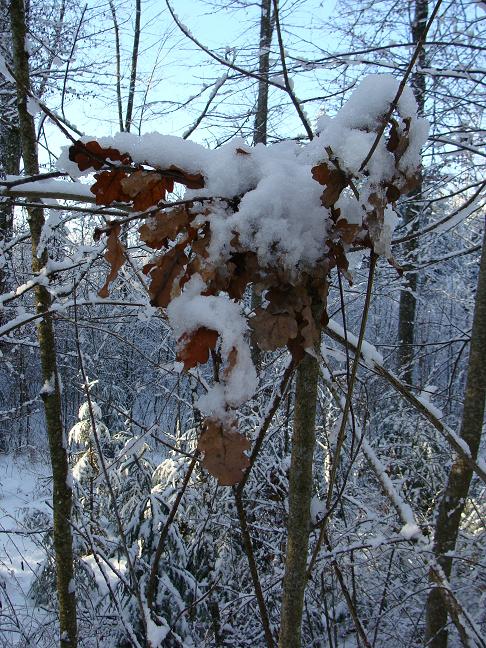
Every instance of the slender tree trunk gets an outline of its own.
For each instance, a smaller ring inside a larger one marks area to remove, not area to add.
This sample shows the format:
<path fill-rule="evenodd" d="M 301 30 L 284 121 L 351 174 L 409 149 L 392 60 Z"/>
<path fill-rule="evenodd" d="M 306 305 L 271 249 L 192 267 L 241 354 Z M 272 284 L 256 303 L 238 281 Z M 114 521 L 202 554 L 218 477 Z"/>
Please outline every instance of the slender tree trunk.
<path fill-rule="evenodd" d="M 413 355 L 414 333 L 416 313 L 416 296 L 418 285 L 418 278 L 416 272 L 408 272 L 407 277 L 407 286 L 400 294 L 398 334 L 399 342 L 399 360 L 403 381 L 409 384 L 413 383 Z M 416 46 L 422 36 L 426 27 L 428 14 L 428 0 L 415 0 L 415 9 L 414 20 L 412 24 L 412 43 Z M 418 227 L 423 187 L 423 180 L 421 176 L 419 184 L 409 198 L 409 205 L 404 214 L 404 221 L 406 225 L 410 224 L 414 230 Z M 422 116 L 425 107 L 426 91 L 425 75 L 419 72 L 414 73 L 411 78 L 411 83 L 418 106 L 418 111 Z M 413 239 L 404 244 L 403 251 L 408 260 L 413 264 L 417 247 L 417 239 Z M 418 66 L 424 69 L 426 62 L 426 55 L 423 47 L 418 57 Z"/>
<path fill-rule="evenodd" d="M 266 145 L 267 141 L 268 107 L 268 81 L 270 58 L 270 49 L 273 31 L 273 23 L 271 14 L 272 0 L 261 0 L 260 36 L 259 45 L 259 66 L 258 73 L 260 78 L 258 84 L 258 94 L 253 135 L 253 143 Z M 261 364 L 261 353 L 256 343 L 252 343 L 252 359 L 255 366 L 258 370 Z M 251 298 L 251 306 L 254 310 L 261 305 L 261 296 L 252 289 Z"/>
<path fill-rule="evenodd" d="M 281 612 L 281 623 L 279 641 L 279 648 L 301 648 L 301 630 L 306 578 L 307 561 L 310 530 L 310 505 L 312 494 L 313 472 L 313 457 L 315 442 L 315 427 L 319 365 L 317 359 L 307 353 L 297 369 L 291 462 L 289 481 L 289 509 L 287 531 L 287 546 Z"/>
<path fill-rule="evenodd" d="M 12 100 L 16 93 L 15 86 L 7 80 L 2 79 L 2 92 L 0 96 L 0 179 L 4 179 L 6 175 L 18 175 L 20 166 L 20 135 L 17 123 L 17 116 Z M 12 237 L 13 223 L 13 208 L 8 199 L 0 198 L 0 243 L 8 241 Z M 10 31 L 10 24 L 8 10 L 8 5 L 5 0 L 0 0 L 0 35 L 6 36 Z M 4 270 L 0 267 L 0 292 L 7 290 L 6 277 Z M 10 43 L 5 36 L 4 50 L 9 63 L 11 63 Z M 0 325 L 3 314 L 0 311 Z"/>
<path fill-rule="evenodd" d="M 253 141 L 255 145 L 259 143 L 267 144 L 268 103 L 268 83 L 270 52 L 273 30 L 273 24 L 271 14 L 271 8 L 272 4 L 271 0 L 261 0 L 260 36 L 259 45 L 259 67 L 258 72 L 259 76 L 257 106 L 255 118 Z"/>
<path fill-rule="evenodd" d="M 460 436 L 468 445 L 472 458 L 476 460 L 481 439 L 486 397 L 486 365 L 485 361 L 486 347 L 486 230 L 484 235 L 472 329 L 463 414 Z M 472 469 L 463 458 L 459 457 L 452 464 L 447 483 L 439 504 L 434 537 L 434 552 L 446 578 L 450 578 L 453 559 L 447 554 L 454 553 L 462 515 L 466 502 L 473 473 Z M 434 586 L 429 592 L 426 611 L 425 644 L 431 648 L 446 648 L 448 639 L 447 624 L 447 611 L 443 601 L 441 589 Z"/>
<path fill-rule="evenodd" d="M 53 534 L 55 554 L 60 628 L 60 648 L 76 648 L 77 640 L 76 600 L 74 590 L 72 536 L 70 521 L 72 501 L 72 492 L 68 482 L 68 466 L 65 437 L 62 423 L 60 387 L 57 366 L 54 332 L 52 318 L 46 314 L 39 323 L 37 332 L 44 385 L 42 391 L 53 476 Z M 27 110 L 27 99 L 29 88 L 29 70 L 28 55 L 25 49 L 26 28 L 24 0 L 11 0 L 10 13 L 13 43 L 13 57 L 17 86 L 17 97 L 22 153 L 26 174 L 33 175 L 39 172 L 34 120 Z M 37 275 L 48 261 L 47 251 L 40 246 L 44 217 L 43 208 L 28 208 L 28 219 L 32 242 L 32 271 Z M 35 287 L 36 312 L 47 313 L 52 305 L 49 291 L 42 284 Z"/>
<path fill-rule="evenodd" d="M 135 19 L 134 38 L 132 50 L 132 55 L 130 79 L 129 91 L 127 103 L 127 107 L 125 121 L 125 131 L 130 132 L 132 121 L 135 94 L 136 78 L 138 59 L 138 54 L 140 38 L 141 14 L 141 0 L 136 0 L 135 5 Z"/>

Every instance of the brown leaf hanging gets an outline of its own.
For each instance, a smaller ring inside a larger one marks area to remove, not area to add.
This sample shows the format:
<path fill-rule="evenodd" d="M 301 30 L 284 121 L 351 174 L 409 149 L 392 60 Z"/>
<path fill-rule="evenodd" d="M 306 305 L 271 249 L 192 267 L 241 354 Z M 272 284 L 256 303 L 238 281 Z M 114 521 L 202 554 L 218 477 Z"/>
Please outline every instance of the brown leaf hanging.
<path fill-rule="evenodd" d="M 123 265 L 126 259 L 125 248 L 119 239 L 120 225 L 116 224 L 110 231 L 108 235 L 106 251 L 104 257 L 107 262 L 110 266 L 110 271 L 102 288 L 99 290 L 98 295 L 103 298 L 107 298 L 109 295 L 109 286 L 116 278 L 120 269 Z"/>
<path fill-rule="evenodd" d="M 190 224 L 190 220 L 194 217 L 190 215 L 185 207 L 177 207 L 169 211 L 158 212 L 139 228 L 140 239 L 153 249 L 159 249 L 165 246 L 168 240 L 174 240 L 181 231 Z"/>
<path fill-rule="evenodd" d="M 255 317 L 249 321 L 250 326 L 255 334 L 255 338 L 260 349 L 267 351 L 271 351 L 286 345 L 289 340 L 296 337 L 298 333 L 298 327 L 295 318 L 287 313 L 273 314 L 262 308 L 257 308 L 255 312 Z"/>
<path fill-rule="evenodd" d="M 178 341 L 178 347 L 177 359 L 184 362 L 184 369 L 187 370 L 194 367 L 198 364 L 203 364 L 208 361 L 210 351 L 215 348 L 219 335 L 217 331 L 205 327 L 201 327 L 189 334 L 184 334 Z"/>
<path fill-rule="evenodd" d="M 348 186 L 348 181 L 344 173 L 338 169 L 330 169 L 327 164 L 324 162 L 312 168 L 312 175 L 315 180 L 326 187 L 321 197 L 321 202 L 324 207 L 330 208 L 338 199 L 343 189 Z"/>
<path fill-rule="evenodd" d="M 142 170 L 137 170 L 121 181 L 122 190 L 133 200 L 133 206 L 136 211 L 143 211 L 154 206 L 161 200 L 165 199 L 167 192 L 172 192 L 174 187 L 174 181 L 170 178 L 163 177 L 160 173 Z"/>
<path fill-rule="evenodd" d="M 104 148 L 96 141 L 92 141 L 84 143 L 79 140 L 69 148 L 69 159 L 77 164 L 80 171 L 85 171 L 91 168 L 95 170 L 99 170 L 110 160 L 113 162 L 120 162 L 124 165 L 129 165 L 132 161 L 131 157 L 126 153 L 122 153 L 116 149 L 110 147 Z"/>
<path fill-rule="evenodd" d="M 108 206 L 115 202 L 130 202 L 130 197 L 124 193 L 121 182 L 126 178 L 127 174 L 121 168 L 108 171 L 103 171 L 95 175 L 96 181 L 93 185 L 90 190 L 96 197 L 96 204 Z"/>
<path fill-rule="evenodd" d="M 250 442 L 236 430 L 235 422 L 222 422 L 213 418 L 208 418 L 204 420 L 203 430 L 198 443 L 198 450 L 204 453 L 203 466 L 210 474 L 217 478 L 220 485 L 229 486 L 236 484 L 242 479 L 244 472 L 249 465 L 249 458 L 243 453 L 250 448 Z"/>
<path fill-rule="evenodd" d="M 143 269 L 144 273 L 150 276 L 151 280 L 149 288 L 151 299 L 151 305 L 166 308 L 174 295 L 181 291 L 179 287 L 174 288 L 174 284 L 176 280 L 183 272 L 187 261 L 187 257 L 181 246 L 177 245 L 166 253 L 156 259 L 151 263 L 145 265 Z"/>

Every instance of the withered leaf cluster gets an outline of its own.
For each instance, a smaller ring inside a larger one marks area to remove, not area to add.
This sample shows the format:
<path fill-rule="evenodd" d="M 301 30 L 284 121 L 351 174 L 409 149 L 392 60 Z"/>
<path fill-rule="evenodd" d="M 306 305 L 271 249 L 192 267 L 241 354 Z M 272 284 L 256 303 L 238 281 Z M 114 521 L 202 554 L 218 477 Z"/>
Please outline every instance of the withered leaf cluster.
<path fill-rule="evenodd" d="M 191 201 L 172 206 L 164 202 L 176 182 L 194 190 L 205 186 L 203 174 L 191 174 L 175 166 L 163 169 L 144 164 L 134 163 L 130 155 L 112 148 L 103 148 L 96 141 L 74 144 L 70 150 L 70 159 L 76 163 L 81 171 L 92 169 L 97 172 L 91 189 L 99 205 L 128 204 L 133 210 L 143 212 L 144 223 L 138 230 L 141 241 L 155 252 L 152 259 L 142 270 L 150 279 L 149 291 L 153 306 L 166 308 L 195 273 L 200 275 L 205 285 L 204 296 L 224 294 L 235 300 L 241 299 L 249 284 L 262 294 L 262 303 L 248 319 L 254 340 L 264 352 L 287 347 L 297 363 L 307 351 L 313 352 L 319 342 L 320 330 L 328 321 L 326 309 L 329 273 L 335 266 L 346 275 L 348 269 L 347 250 L 351 247 L 367 247 L 377 252 L 383 228 L 385 207 L 415 187 L 417 177 L 400 172 L 400 161 L 409 145 L 410 121 L 391 119 L 386 143 L 388 151 L 394 155 L 396 171 L 391 180 L 374 184 L 365 204 L 360 203 L 363 210 L 362 224 L 350 223 L 336 205 L 343 191 L 353 192 L 357 200 L 356 178 L 348 177 L 330 151 L 323 151 L 323 161 L 311 169 L 313 178 L 324 187 L 320 201 L 328 216 L 327 234 L 322 243 L 322 256 L 315 266 L 292 275 L 282 267 L 263 266 L 255 252 L 241 244 L 238 234 L 234 232 L 226 262 L 215 262 L 208 253 L 211 240 L 211 198 L 205 201 L 206 207 L 195 210 Z M 198 448 L 204 453 L 204 466 L 223 484 L 233 484 L 240 480 L 248 464 L 245 452 L 249 445 L 245 437 L 238 433 L 234 419 L 229 411 L 222 421 L 212 417 L 205 418 Z M 186 371 L 207 362 L 211 353 L 218 352 L 219 332 L 210 328 L 200 327 L 183 334 L 178 341 L 178 356 Z M 108 297 L 109 289 L 127 257 L 120 237 L 120 225 L 115 222 L 97 231 L 108 235 L 105 259 L 111 268 L 99 296 Z M 228 354 L 222 379 L 230 373 L 238 361 L 238 351 L 233 347 Z M 228 213 L 237 213 L 240 197 L 226 201 Z M 237 149 L 234 155 L 251 156 L 251 150 Z"/>

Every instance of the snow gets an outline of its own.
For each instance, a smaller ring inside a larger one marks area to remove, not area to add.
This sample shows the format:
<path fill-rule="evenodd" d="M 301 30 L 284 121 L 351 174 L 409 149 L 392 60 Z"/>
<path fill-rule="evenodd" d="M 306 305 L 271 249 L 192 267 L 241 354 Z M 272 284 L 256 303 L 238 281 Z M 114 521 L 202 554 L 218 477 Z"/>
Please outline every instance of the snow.
<path fill-rule="evenodd" d="M 156 625 L 152 619 L 148 610 L 146 614 L 147 626 L 147 639 L 149 644 L 153 646 L 160 646 L 162 641 L 165 639 L 170 629 L 167 623 L 162 619 L 160 619 L 162 625 Z"/>
<path fill-rule="evenodd" d="M 30 632 L 34 635 L 37 628 L 42 625 L 46 612 L 30 597 L 30 590 L 36 571 L 45 559 L 45 548 L 42 542 L 43 533 L 31 533 L 36 530 L 46 531 L 45 525 L 33 529 L 25 524 L 25 515 L 40 510 L 48 521 L 51 514 L 45 500 L 51 497 L 39 495 L 38 479 L 48 477 L 48 469 L 45 461 L 38 461 L 26 452 L 25 455 L 13 456 L 0 455 L 0 609 L 2 613 L 2 640 L 11 648 L 25 645 L 24 639 L 18 630 L 16 623 L 20 624 L 19 628 L 30 628 Z M 11 622 L 7 623 L 8 616 L 12 613 Z"/>
<path fill-rule="evenodd" d="M 414 523 L 407 523 L 401 528 L 400 533 L 405 539 L 410 540 L 417 539 L 421 537 L 422 533 L 419 527 Z"/>
<path fill-rule="evenodd" d="M 196 273 L 185 286 L 185 291 L 178 297 L 172 300 L 167 309 L 169 321 L 177 338 L 203 327 L 218 331 L 221 338 L 221 353 L 224 358 L 228 358 L 234 348 L 237 352 L 235 366 L 227 368 L 225 381 L 212 386 L 207 393 L 199 399 L 197 406 L 204 413 L 224 416 L 226 405 L 237 407 L 252 396 L 257 386 L 257 374 L 252 362 L 249 346 L 245 341 L 247 330 L 247 323 L 241 312 L 240 306 L 225 296 L 204 296 L 200 293 L 206 288 L 201 276 Z"/>
<path fill-rule="evenodd" d="M 325 502 L 315 495 L 312 498 L 310 507 L 311 519 L 312 524 L 316 524 L 322 518 L 326 511 L 326 506 Z"/>
<path fill-rule="evenodd" d="M 383 357 L 372 344 L 363 339 L 361 349 L 361 355 L 365 363 L 369 368 L 373 368 L 375 363 L 379 365 L 383 365 Z M 345 331 L 341 325 L 332 318 L 328 323 L 328 328 L 344 339 L 346 338 L 353 347 L 356 348 L 358 344 L 358 337 L 353 334 L 349 330 Z M 323 342 L 323 347 L 322 351 L 323 355 L 329 354 L 329 349 L 326 348 Z"/>
<path fill-rule="evenodd" d="M 10 73 L 7 68 L 7 65 L 3 55 L 0 54 L 0 75 L 2 75 L 5 79 L 6 80 L 15 85 L 15 80 Z"/>
<path fill-rule="evenodd" d="M 84 197 L 90 202 L 94 202 L 94 197 L 90 189 L 90 185 L 78 182 L 74 182 L 63 180 L 48 179 L 29 182 L 25 182 L 11 189 L 7 189 L 4 187 L 0 187 L 0 195 L 6 191 L 14 194 L 17 190 L 22 194 L 28 194 L 37 193 L 46 196 L 55 196 L 61 194 L 67 197 L 79 198 Z M 25 178 L 21 176 L 7 176 L 6 181 L 24 180 Z M 79 172 L 75 175 L 79 176 Z"/>
<path fill-rule="evenodd" d="M 54 374 L 52 374 L 49 379 L 45 381 L 40 391 L 41 396 L 42 395 L 49 395 L 54 393 L 55 391 L 55 382 L 56 382 L 55 378 L 56 378 Z"/>
<path fill-rule="evenodd" d="M 249 150 L 244 139 L 236 138 L 215 150 L 210 150 L 196 143 L 173 136 L 151 133 L 140 136 L 129 133 L 119 133 L 111 137 L 96 138 L 102 147 L 113 147 L 130 155 L 135 163 L 146 164 L 162 169 L 176 166 L 190 173 L 204 175 L 205 188 L 185 191 L 185 199 L 208 197 L 226 199 L 241 197 L 237 213 L 225 208 L 225 203 L 217 201 L 210 211 L 210 221 L 213 240 L 210 251 L 210 261 L 225 262 L 230 243 L 236 232 L 242 245 L 256 252 L 262 267 L 278 265 L 295 274 L 314 264 L 322 257 L 330 221 L 330 211 L 321 204 L 322 186 L 311 177 L 312 166 L 329 159 L 326 150 L 330 146 L 342 169 L 352 177 L 361 174 L 360 167 L 377 135 L 369 129 L 376 129 L 398 90 L 398 81 L 390 75 L 367 76 L 334 118 L 327 117 L 319 123 L 319 134 L 314 140 L 303 146 L 294 141 L 279 142 L 268 146 L 258 145 Z M 382 137 L 367 167 L 367 175 L 363 180 L 360 202 L 350 197 L 342 199 L 354 204 L 349 210 L 351 222 L 360 223 L 367 198 L 379 183 L 392 179 L 395 167 L 395 156 L 386 149 L 386 140 Z M 410 144 L 399 164 L 400 172 L 411 172 L 420 161 L 420 149 L 426 138 L 428 126 L 426 121 L 418 117 L 412 90 L 406 87 L 398 102 L 401 118 L 411 118 L 409 138 Z M 376 242 L 377 252 L 389 256 L 389 243 L 397 220 L 392 210 L 388 208 L 381 240 Z M 67 147 L 58 160 L 58 168 L 75 177 L 83 176 L 75 163 L 70 162 Z M 88 142 L 93 138 L 85 137 L 83 141 Z"/>
<path fill-rule="evenodd" d="M 426 388 L 417 396 L 417 400 L 431 413 L 439 420 L 443 418 L 443 412 L 431 402 L 430 398 L 431 396 L 431 391 Z"/>
<path fill-rule="evenodd" d="M 129 133 L 119 133 L 111 137 L 96 138 L 101 147 L 111 147 L 130 155 L 134 163 L 165 169 L 175 166 L 188 173 L 203 175 L 203 189 L 186 189 L 184 198 L 194 200 L 195 226 L 209 221 L 210 235 L 207 264 L 214 266 L 224 265 L 232 252 L 232 241 L 237 237 L 241 249 L 256 252 L 261 269 L 285 272 L 292 280 L 297 280 L 303 271 L 311 272 L 325 260 L 326 242 L 333 222 L 330 210 L 322 205 L 322 186 L 312 177 L 312 167 L 324 162 L 343 171 L 359 185 L 359 197 L 348 189 L 342 192 L 338 205 L 348 222 L 362 225 L 367 213 L 374 213 L 373 197 L 382 195 L 384 184 L 413 173 L 420 162 L 420 149 L 428 134 L 428 123 L 417 116 L 417 108 L 412 89 L 405 88 L 397 101 L 399 115 L 398 130 L 407 129 L 408 147 L 399 161 L 387 147 L 386 137 L 381 137 L 364 171 L 360 168 L 373 146 L 382 122 L 398 92 L 400 82 L 390 75 L 367 76 L 334 117 L 324 116 L 319 123 L 317 136 L 305 146 L 293 141 L 285 141 L 266 146 L 259 144 L 250 149 L 242 138 L 236 138 L 214 150 L 175 136 L 150 133 L 141 136 Z M 245 338 L 248 326 L 238 306 L 225 296 L 203 296 L 205 284 L 201 276 L 196 275 L 185 285 L 181 295 L 173 299 L 168 308 L 168 318 L 177 338 L 188 335 L 203 326 L 218 331 L 225 365 L 223 379 L 198 400 L 198 406 L 204 413 L 224 417 L 229 408 L 236 408 L 253 395 L 257 385 L 256 374 Z M 375 252 L 389 258 L 391 240 L 398 218 L 389 205 L 370 230 Z M 69 160 L 69 149 L 65 148 L 57 166 L 74 177 L 81 177 L 78 166 Z M 365 362 L 371 366 L 383 360 L 374 347 L 363 341 L 362 352 Z M 232 204 L 236 196 L 239 200 L 237 211 Z M 349 333 L 349 340 L 356 345 L 357 339 Z"/>

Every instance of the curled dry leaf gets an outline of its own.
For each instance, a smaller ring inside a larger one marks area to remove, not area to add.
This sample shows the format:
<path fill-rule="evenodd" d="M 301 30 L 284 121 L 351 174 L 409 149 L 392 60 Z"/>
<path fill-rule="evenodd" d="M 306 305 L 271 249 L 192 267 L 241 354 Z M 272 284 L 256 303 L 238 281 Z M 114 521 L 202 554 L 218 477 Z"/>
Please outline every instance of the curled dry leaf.
<path fill-rule="evenodd" d="M 103 298 L 107 298 L 109 295 L 109 286 L 116 278 L 120 269 L 126 260 L 125 248 L 119 239 L 120 225 L 116 225 L 111 228 L 107 240 L 107 245 L 104 257 L 110 266 L 110 271 L 102 288 L 99 290 L 98 295 Z"/>
<path fill-rule="evenodd" d="M 137 170 L 121 181 L 122 190 L 133 200 L 133 206 L 136 211 L 143 211 L 154 206 L 161 200 L 165 199 L 166 192 L 172 192 L 174 187 L 174 181 L 170 178 L 166 178 L 157 172 L 141 170 Z"/>
<path fill-rule="evenodd" d="M 376 247 L 380 245 L 379 243 L 382 235 L 384 223 L 384 215 L 386 203 L 386 199 L 381 192 L 376 191 L 371 193 L 368 199 L 368 202 L 372 209 L 367 211 L 366 222 L 370 239 L 373 245 L 373 249 L 378 253 Z"/>
<path fill-rule="evenodd" d="M 95 174 L 96 181 L 93 185 L 90 190 L 96 197 L 96 204 L 108 206 L 115 202 L 130 202 L 130 197 L 124 193 L 122 186 L 122 182 L 126 177 L 127 174 L 121 169 L 113 169 L 115 170 L 105 171 Z"/>
<path fill-rule="evenodd" d="M 175 208 L 170 211 L 162 211 L 157 213 L 148 220 L 139 229 L 140 238 L 150 247 L 154 249 L 159 249 L 166 245 L 168 240 L 174 240 L 181 231 L 189 225 L 191 218 L 185 206 Z"/>
<path fill-rule="evenodd" d="M 104 148 L 96 141 L 92 141 L 84 143 L 79 140 L 69 148 L 69 159 L 77 164 L 80 171 L 85 171 L 91 168 L 99 171 L 109 160 L 113 162 L 120 162 L 124 165 L 129 165 L 132 161 L 131 157 L 126 153 L 122 153 L 118 150 L 110 147 Z"/>
<path fill-rule="evenodd" d="M 314 349 L 319 342 L 320 334 L 319 328 L 317 326 L 310 306 L 305 306 L 301 313 L 302 319 L 302 324 L 300 328 L 300 332 L 304 340 L 303 344 L 305 349 Z"/>
<path fill-rule="evenodd" d="M 386 196 L 387 202 L 392 203 L 397 201 L 401 194 L 401 192 L 399 188 L 398 188 L 394 185 L 390 183 L 386 185 Z"/>
<path fill-rule="evenodd" d="M 166 308 L 175 294 L 180 293 L 180 287 L 174 283 L 183 272 L 188 259 L 182 247 L 177 245 L 165 254 L 157 258 L 151 263 L 145 265 L 143 269 L 144 273 L 150 276 L 151 282 L 149 287 L 149 291 L 151 298 L 151 305 Z"/>
<path fill-rule="evenodd" d="M 200 174 L 191 174 L 187 172 L 182 170 L 175 166 L 171 166 L 168 170 L 162 170 L 159 172 L 163 175 L 166 175 L 176 182 L 185 185 L 189 189 L 202 189 L 205 185 L 204 177 Z"/>
<path fill-rule="evenodd" d="M 236 347 L 232 347 L 227 357 L 224 370 L 224 378 L 227 380 L 231 373 L 236 366 L 238 359 L 238 351 Z"/>
<path fill-rule="evenodd" d="M 338 169 L 330 169 L 327 164 L 324 162 L 312 168 L 312 175 L 315 180 L 326 187 L 321 197 L 321 202 L 324 207 L 329 208 L 337 201 L 344 188 L 348 186 L 348 181 L 344 173 Z"/>
<path fill-rule="evenodd" d="M 296 337 L 298 333 L 298 326 L 295 317 L 287 313 L 273 314 L 262 308 L 255 309 L 255 316 L 249 322 L 250 326 L 254 332 L 256 341 L 260 349 L 264 351 L 272 351 L 287 344 L 289 340 Z"/>
<path fill-rule="evenodd" d="M 198 364 L 203 364 L 208 361 L 210 351 L 215 348 L 219 335 L 217 331 L 205 327 L 201 327 L 191 333 L 184 333 L 178 341 L 178 345 L 177 360 L 184 362 L 184 369 L 187 370 L 194 367 Z"/>
<path fill-rule="evenodd" d="M 340 218 L 337 222 L 335 226 L 335 231 L 339 233 L 341 240 L 348 244 L 351 244 L 362 229 L 360 225 L 356 224 L 351 224 L 344 218 Z"/>
<path fill-rule="evenodd" d="M 245 253 L 236 253 L 231 256 L 227 264 L 227 268 L 229 273 L 229 280 L 227 284 L 227 291 L 230 297 L 238 300 L 242 298 L 248 284 L 254 282 L 258 277 L 258 273 L 259 267 L 257 255 L 253 252 L 247 252 Z"/>
<path fill-rule="evenodd" d="M 249 458 L 243 453 L 251 447 L 249 441 L 237 431 L 235 422 L 222 422 L 213 418 L 206 418 L 203 425 L 203 430 L 198 443 L 198 450 L 204 453 L 203 466 L 210 474 L 217 478 L 220 485 L 229 486 L 236 484 L 242 479 L 244 472 L 249 465 Z"/>

